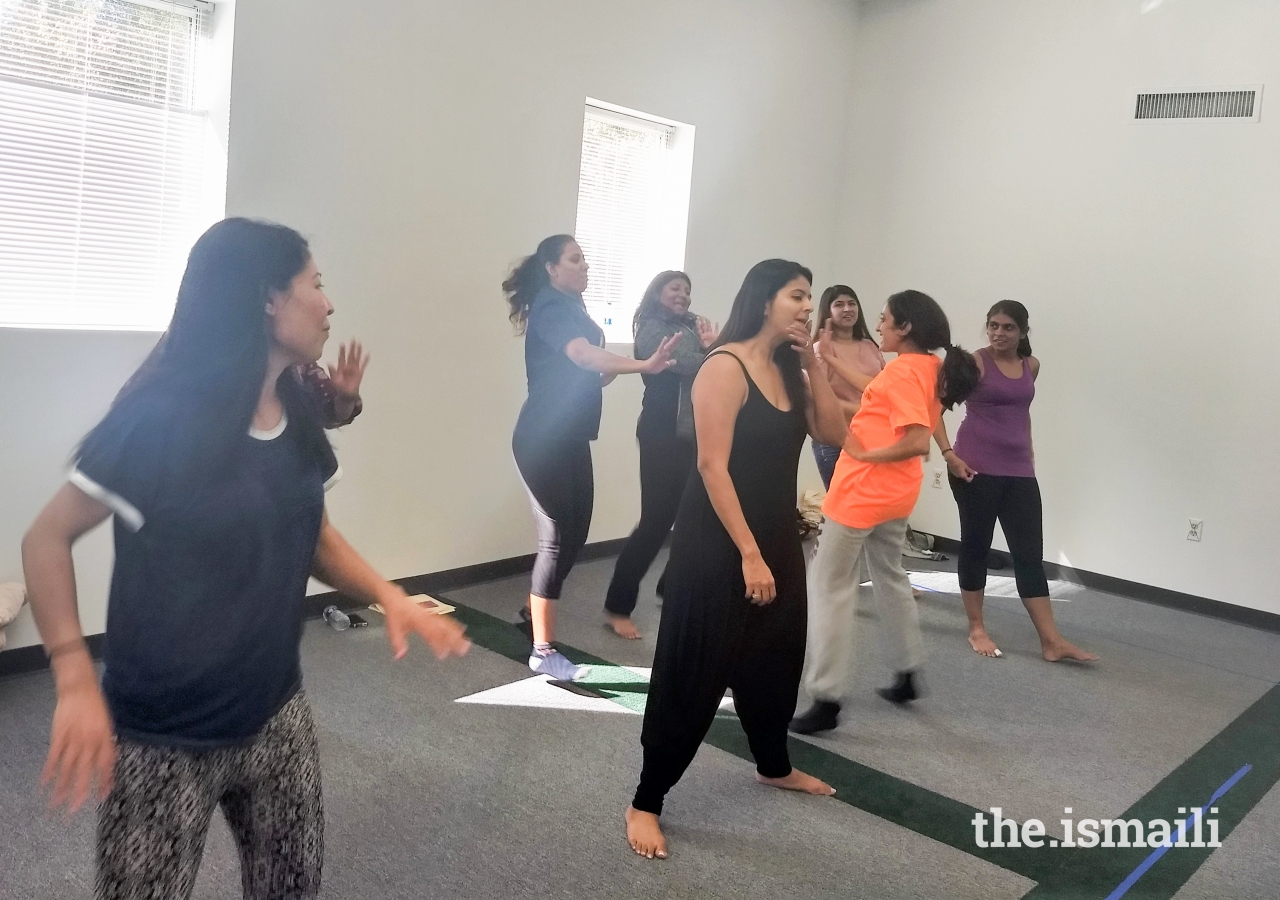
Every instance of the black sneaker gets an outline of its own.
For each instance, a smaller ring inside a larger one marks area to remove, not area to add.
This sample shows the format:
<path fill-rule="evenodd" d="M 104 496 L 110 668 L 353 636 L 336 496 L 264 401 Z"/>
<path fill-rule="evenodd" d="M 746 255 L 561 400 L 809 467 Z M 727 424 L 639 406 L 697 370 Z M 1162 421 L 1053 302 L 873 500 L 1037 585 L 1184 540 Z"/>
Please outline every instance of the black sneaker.
<path fill-rule="evenodd" d="M 838 725 L 839 703 L 817 700 L 807 712 L 794 718 L 789 725 L 789 730 L 798 734 L 808 734 L 835 729 Z"/>
<path fill-rule="evenodd" d="M 877 689 L 877 693 L 885 699 L 898 705 L 904 705 L 917 699 L 919 695 L 914 679 L 915 673 L 911 671 L 898 672 L 894 685 L 890 687 Z"/>

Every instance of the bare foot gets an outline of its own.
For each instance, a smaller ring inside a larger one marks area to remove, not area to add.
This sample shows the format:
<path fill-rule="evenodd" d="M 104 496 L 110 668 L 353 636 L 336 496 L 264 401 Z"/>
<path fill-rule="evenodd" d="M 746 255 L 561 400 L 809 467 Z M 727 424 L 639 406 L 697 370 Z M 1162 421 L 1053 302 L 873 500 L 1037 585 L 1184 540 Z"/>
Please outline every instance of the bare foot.
<path fill-rule="evenodd" d="M 636 853 L 649 859 L 657 858 L 662 859 L 667 858 L 666 842 L 659 825 L 659 817 L 651 813 L 640 811 L 629 805 L 625 813 L 628 843 Z"/>
<path fill-rule="evenodd" d="M 818 779 L 793 768 L 789 774 L 782 778 L 767 778 L 756 772 L 756 780 L 763 784 L 789 790 L 804 792 L 817 795 L 830 796 L 836 793 L 834 788 Z"/>
<path fill-rule="evenodd" d="M 1054 662 L 1066 660 L 1085 662 L 1091 662 L 1099 659 L 1098 655 L 1081 649 L 1062 638 L 1056 642 L 1042 646 L 1042 654 L 1045 661 Z"/>
<path fill-rule="evenodd" d="M 979 654 L 991 658 L 999 658 L 1003 655 L 985 631 L 971 631 L 969 638 L 969 642 L 973 650 Z"/>
<path fill-rule="evenodd" d="M 641 635 L 629 617 L 607 614 L 607 619 L 606 626 L 609 628 L 618 636 L 628 640 L 637 640 L 641 638 Z"/>

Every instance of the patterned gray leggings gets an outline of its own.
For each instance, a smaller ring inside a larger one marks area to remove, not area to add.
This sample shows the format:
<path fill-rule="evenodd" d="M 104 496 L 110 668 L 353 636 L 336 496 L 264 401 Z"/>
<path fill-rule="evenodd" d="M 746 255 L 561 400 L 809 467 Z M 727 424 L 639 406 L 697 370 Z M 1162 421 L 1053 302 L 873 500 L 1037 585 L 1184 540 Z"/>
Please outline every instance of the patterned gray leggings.
<path fill-rule="evenodd" d="M 214 808 L 220 805 L 239 849 L 245 900 L 312 898 L 319 893 L 323 852 L 323 814 L 315 726 L 305 697 L 300 692 L 279 711 L 249 745 L 198 752 L 120 740 L 113 789 L 99 809 L 96 894 L 99 900 L 182 900 L 192 894 Z"/>

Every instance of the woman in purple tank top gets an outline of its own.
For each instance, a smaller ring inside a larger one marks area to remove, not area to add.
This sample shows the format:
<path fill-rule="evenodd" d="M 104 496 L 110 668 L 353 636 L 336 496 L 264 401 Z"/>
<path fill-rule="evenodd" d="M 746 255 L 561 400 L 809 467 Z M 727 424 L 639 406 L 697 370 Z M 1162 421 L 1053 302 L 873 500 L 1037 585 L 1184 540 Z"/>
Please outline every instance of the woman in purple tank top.
<path fill-rule="evenodd" d="M 1043 522 L 1041 496 L 1035 474 L 1029 410 L 1040 362 L 1031 355 L 1027 309 L 1017 301 L 1001 300 L 987 314 L 988 346 L 975 354 L 982 377 L 977 390 L 966 400 L 966 412 L 952 448 L 941 420 L 934 436 L 948 465 L 950 485 L 959 508 L 962 544 L 958 565 L 959 584 L 969 624 L 969 642 L 976 653 L 993 658 L 1003 655 L 985 630 L 983 610 L 987 558 L 992 545 L 995 525 L 998 519 L 1013 558 L 1017 590 L 1041 639 L 1043 659 L 1053 662 L 1062 660 L 1091 661 L 1099 658 L 1064 639 L 1055 625 L 1043 563 Z"/>

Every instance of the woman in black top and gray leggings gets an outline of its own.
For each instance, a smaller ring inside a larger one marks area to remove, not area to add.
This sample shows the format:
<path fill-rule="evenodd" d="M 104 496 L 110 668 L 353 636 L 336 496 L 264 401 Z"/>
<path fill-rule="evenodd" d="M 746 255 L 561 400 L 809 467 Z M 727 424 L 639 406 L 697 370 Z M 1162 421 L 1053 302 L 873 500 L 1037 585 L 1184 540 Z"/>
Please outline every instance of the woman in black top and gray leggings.
<path fill-rule="evenodd" d="M 719 333 L 710 321 L 689 313 L 691 280 L 681 271 L 664 271 L 653 279 L 639 304 L 633 322 L 636 359 L 648 359 L 664 341 L 678 334 L 682 337 L 674 349 L 674 363 L 665 373 L 644 376 L 645 394 L 636 432 L 640 451 L 641 518 L 620 554 L 606 595 L 605 610 L 610 628 L 622 638 L 637 639 L 641 637 L 630 617 L 637 601 L 640 581 L 649 569 L 671 529 L 694 458 L 691 386 L 707 350 Z"/>
<path fill-rule="evenodd" d="M 649 359 L 640 361 L 604 350 L 604 333 L 589 316 L 581 297 L 587 286 L 588 268 L 580 246 L 570 235 L 556 235 L 541 241 L 535 253 L 523 260 L 503 283 L 512 321 L 524 335 L 528 397 L 521 410 L 513 436 L 513 451 L 519 472 L 528 492 L 538 533 L 538 546 L 527 610 L 534 638 L 529 668 L 558 680 L 580 680 L 588 669 L 573 664 L 554 648 L 554 601 L 560 598 L 562 586 L 587 538 L 592 513 L 594 490 L 590 442 L 597 437 L 602 405 L 602 387 L 620 373 L 656 374 L 670 369 L 678 336 L 663 341 Z"/>

